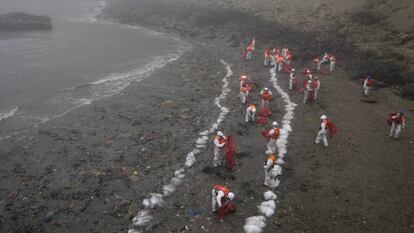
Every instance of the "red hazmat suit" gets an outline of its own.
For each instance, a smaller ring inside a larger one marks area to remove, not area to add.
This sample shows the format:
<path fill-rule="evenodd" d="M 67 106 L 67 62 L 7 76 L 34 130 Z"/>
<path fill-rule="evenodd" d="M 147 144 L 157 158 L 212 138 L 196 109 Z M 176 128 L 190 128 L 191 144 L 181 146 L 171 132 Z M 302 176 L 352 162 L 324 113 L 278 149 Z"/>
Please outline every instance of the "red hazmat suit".
<path fill-rule="evenodd" d="M 389 125 L 391 126 L 394 120 L 397 124 L 403 124 L 404 122 L 404 118 L 400 113 L 399 117 L 397 117 L 393 119 L 393 117 L 397 116 L 399 114 L 396 112 L 393 112 L 389 113 L 387 120 L 386 120 Z"/>
<path fill-rule="evenodd" d="M 262 108 L 258 114 L 258 116 L 256 120 L 256 122 L 260 125 L 266 125 L 268 123 L 268 119 L 272 114 L 268 108 L 264 107 L 265 108 Z"/>
<path fill-rule="evenodd" d="M 233 135 L 229 135 L 227 136 L 226 147 L 227 151 L 226 152 L 226 164 L 227 168 L 231 171 L 233 171 L 235 166 L 236 166 L 235 156 L 236 150 L 236 145 L 232 136 Z"/>
<path fill-rule="evenodd" d="M 386 121 L 388 124 L 389 125 L 391 126 L 393 121 L 392 117 L 396 115 L 398 113 L 394 112 L 390 112 L 392 113 L 389 113 L 387 118 Z"/>
<path fill-rule="evenodd" d="M 329 137 L 332 138 L 336 135 L 339 130 L 336 126 L 336 125 L 332 123 L 332 121 L 328 119 L 327 122 L 327 126 L 329 133 Z"/>
<path fill-rule="evenodd" d="M 242 59 L 245 60 L 246 60 L 247 54 L 247 49 L 245 49 L 242 55 Z"/>
<path fill-rule="evenodd" d="M 288 74 L 292 73 L 291 72 L 291 68 L 292 69 L 290 65 L 286 63 L 283 65 L 283 67 L 282 72 Z"/>
<path fill-rule="evenodd" d="M 218 214 L 220 220 L 224 220 L 224 216 L 226 215 L 235 213 L 237 209 L 236 207 L 231 201 L 227 200 L 227 202 L 223 204 L 221 208 L 219 209 Z"/>
<path fill-rule="evenodd" d="M 263 130 L 261 133 L 262 136 L 266 138 L 267 142 L 269 138 L 269 133 L 270 129 L 266 129 L 268 130 Z"/>

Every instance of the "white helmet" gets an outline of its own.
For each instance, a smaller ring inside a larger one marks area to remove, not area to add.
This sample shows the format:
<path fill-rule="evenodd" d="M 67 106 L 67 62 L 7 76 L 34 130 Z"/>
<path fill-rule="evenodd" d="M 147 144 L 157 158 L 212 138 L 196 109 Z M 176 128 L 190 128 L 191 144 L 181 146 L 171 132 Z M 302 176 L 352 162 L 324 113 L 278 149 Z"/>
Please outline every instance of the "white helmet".
<path fill-rule="evenodd" d="M 268 91 L 269 90 L 266 86 L 264 89 L 264 91 Z"/>
<path fill-rule="evenodd" d="M 270 155 L 268 154 L 272 154 L 272 151 L 271 150 L 267 150 L 266 153 L 266 154 Z"/>
<path fill-rule="evenodd" d="M 217 136 L 223 137 L 225 135 L 220 131 L 218 131 L 217 134 Z"/>
<path fill-rule="evenodd" d="M 308 80 L 308 83 L 312 83 L 312 81 L 310 80 Z"/>
<path fill-rule="evenodd" d="M 325 115 L 323 115 L 319 118 L 322 120 L 326 120 L 327 118 L 327 116 Z"/>
<path fill-rule="evenodd" d="M 233 200 L 235 196 L 233 192 L 229 192 L 227 195 L 228 199 Z"/>
<path fill-rule="evenodd" d="M 278 124 L 275 120 L 272 124 L 272 126 L 276 127 Z"/>
<path fill-rule="evenodd" d="M 290 70 L 293 72 L 296 70 L 293 68 Z"/>
<path fill-rule="evenodd" d="M 245 75 L 243 75 L 239 78 L 242 79 L 247 79 L 247 76 Z"/>

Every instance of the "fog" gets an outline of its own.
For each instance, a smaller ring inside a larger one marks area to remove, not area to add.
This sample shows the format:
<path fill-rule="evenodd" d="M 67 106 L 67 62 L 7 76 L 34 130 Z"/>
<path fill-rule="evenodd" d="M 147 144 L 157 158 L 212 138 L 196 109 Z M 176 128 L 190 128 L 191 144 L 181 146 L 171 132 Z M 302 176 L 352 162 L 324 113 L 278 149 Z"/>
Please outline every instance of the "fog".
<path fill-rule="evenodd" d="M 87 4 L 99 2 L 99 0 L 0 0 L 0 13 L 4 13 L 14 11 L 22 11 L 27 13 L 38 14 L 46 15 L 54 17 L 63 16 L 71 16 L 88 12 L 88 8 L 82 7 Z"/>

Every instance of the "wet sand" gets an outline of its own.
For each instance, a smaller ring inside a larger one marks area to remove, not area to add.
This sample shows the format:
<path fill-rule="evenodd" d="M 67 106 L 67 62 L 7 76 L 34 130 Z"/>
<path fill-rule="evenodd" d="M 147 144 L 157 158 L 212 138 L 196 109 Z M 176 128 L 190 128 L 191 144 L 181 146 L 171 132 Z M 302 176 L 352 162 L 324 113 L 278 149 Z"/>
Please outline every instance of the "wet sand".
<path fill-rule="evenodd" d="M 333 40 L 315 39 L 316 32 L 297 31 L 239 11 L 210 11 L 205 8 L 175 8 L 167 13 L 155 5 L 143 5 L 126 13 L 125 8 L 114 8 L 105 15 L 125 23 L 138 24 L 181 35 L 185 39 L 193 43 L 194 48 L 176 61 L 153 73 L 151 77 L 128 87 L 122 94 L 102 100 L 40 126 L 21 138 L 15 138 L 1 142 L 1 176 L 0 227 L 7 232 L 125 232 L 133 228 L 132 219 L 142 207 L 141 201 L 153 192 L 161 192 L 163 186 L 184 163 L 186 154 L 194 148 L 198 134 L 215 122 L 220 112 L 214 105 L 214 99 L 220 94 L 226 70 L 219 59 L 229 63 L 234 74 L 229 80 L 230 92 L 222 104 L 231 109 L 220 130 L 234 135 L 238 147 L 237 168 L 234 173 L 212 168 L 212 144 L 197 156 L 197 163 L 189 169 L 182 185 L 171 197 L 165 198 L 165 208 L 154 211 L 155 221 L 143 230 L 147 232 L 241 232 L 246 218 L 257 214 L 257 206 L 262 200 L 263 165 L 265 142 L 260 133 L 264 127 L 244 123 L 245 106 L 240 105 L 238 96 L 239 74 L 245 73 L 251 76 L 256 85 L 251 101 L 258 103 L 258 91 L 265 86 L 271 87 L 269 70 L 262 66 L 261 51 L 266 46 L 290 47 L 294 56 L 293 65 L 298 68 L 311 66 L 309 59 L 327 49 L 338 55 L 342 61 L 332 75 L 321 77 L 322 87 L 319 101 L 310 105 L 301 105 L 301 96 L 298 92 L 291 93 L 292 100 L 298 104 L 280 186 L 275 191 L 279 198 L 276 214 L 267 220 L 266 232 L 411 232 L 413 228 L 414 150 L 411 111 L 407 112 L 407 127 L 398 141 L 390 139 L 385 121 L 387 113 L 403 106 L 410 110 L 413 103 L 395 96 L 392 89 L 384 88 L 372 91 L 372 97 L 378 102 L 370 104 L 362 101 L 360 82 L 351 80 L 355 72 L 348 58 L 353 56 L 355 49 L 340 38 Z M 210 188 L 215 183 L 228 184 L 237 195 L 238 212 L 221 223 L 210 211 Z M 320 114 L 328 114 L 341 130 L 327 148 L 314 144 Z M 251 36 L 256 36 L 258 46 L 253 62 L 245 63 L 241 61 L 241 49 Z M 272 119 L 280 121 L 284 113 L 282 100 L 277 95 L 271 103 Z M 287 90 L 288 75 L 282 74 L 279 78 L 280 85 Z M 190 210 L 202 211 L 200 215 L 192 216 Z"/>

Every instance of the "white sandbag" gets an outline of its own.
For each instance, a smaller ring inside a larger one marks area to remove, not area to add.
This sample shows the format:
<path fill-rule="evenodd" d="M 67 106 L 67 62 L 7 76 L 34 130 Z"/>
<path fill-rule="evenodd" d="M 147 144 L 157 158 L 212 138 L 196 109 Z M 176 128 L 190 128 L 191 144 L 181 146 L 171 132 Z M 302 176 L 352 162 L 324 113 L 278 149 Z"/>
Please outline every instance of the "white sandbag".
<path fill-rule="evenodd" d="M 266 221 L 265 217 L 261 215 L 259 216 L 255 216 L 247 218 L 246 221 L 245 225 L 255 225 L 259 227 L 260 228 L 264 228 L 266 225 L 265 221 Z"/>
<path fill-rule="evenodd" d="M 270 191 L 266 191 L 263 195 L 263 196 L 265 200 L 275 200 L 277 199 L 277 195 L 273 192 L 269 190 Z"/>
<path fill-rule="evenodd" d="M 281 182 L 277 179 L 271 179 L 269 182 L 269 187 L 273 189 L 274 188 L 278 187 L 280 183 Z"/>
<path fill-rule="evenodd" d="M 168 185 L 164 185 L 162 189 L 163 189 L 163 192 L 164 196 L 168 197 L 169 196 L 176 191 L 176 186 L 170 184 Z"/>
<path fill-rule="evenodd" d="M 142 231 L 139 231 L 134 229 L 130 229 L 129 228 L 128 233 L 142 233 Z"/>
<path fill-rule="evenodd" d="M 252 224 L 253 225 L 244 225 L 243 229 L 245 233 L 262 233 L 263 231 L 264 230 L 260 227 L 256 225 Z"/>
<path fill-rule="evenodd" d="M 267 217 L 269 217 L 273 215 L 274 213 L 274 209 L 270 208 L 272 207 L 260 205 L 258 208 L 259 208 L 259 213 L 260 213 L 266 216 Z"/>
<path fill-rule="evenodd" d="M 142 210 L 138 212 L 137 217 L 136 215 L 133 219 L 133 225 L 138 226 L 143 226 L 147 225 L 151 222 L 153 218 L 148 210 Z"/>
<path fill-rule="evenodd" d="M 177 186 L 181 185 L 182 181 L 182 179 L 177 177 L 173 177 L 170 182 L 172 182 L 170 183 L 174 185 Z"/>
<path fill-rule="evenodd" d="M 209 131 L 207 130 L 206 130 L 202 132 L 198 135 L 205 136 L 209 135 Z"/>

